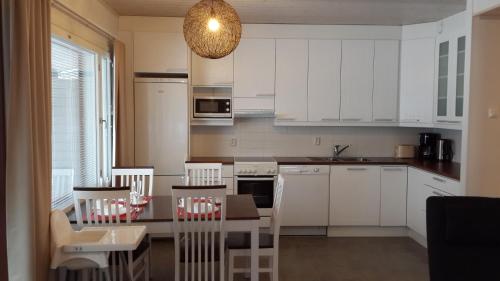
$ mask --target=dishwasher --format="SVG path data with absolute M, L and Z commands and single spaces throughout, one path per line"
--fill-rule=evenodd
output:
M 329 178 L 330 168 L 326 165 L 287 165 L 279 167 L 280 174 L 284 177 L 283 202 L 282 226 L 299 227 L 328 226 L 329 206 Z

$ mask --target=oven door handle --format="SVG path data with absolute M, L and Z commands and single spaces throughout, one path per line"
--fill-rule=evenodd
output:
M 262 178 L 256 177 L 254 178 L 250 177 L 246 177 L 236 176 L 237 181 L 274 181 L 276 177 L 275 176 L 271 177 Z

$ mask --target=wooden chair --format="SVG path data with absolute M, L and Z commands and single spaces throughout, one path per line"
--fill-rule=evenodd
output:
M 284 181 L 283 177 L 279 174 L 275 189 L 275 193 L 273 205 L 273 210 L 271 218 L 271 224 L 269 232 L 260 233 L 259 238 L 259 256 L 269 257 L 269 267 L 265 268 L 259 268 L 259 272 L 270 272 L 273 281 L 278 281 L 278 268 L 279 246 L 279 240 L 283 202 L 283 191 Z M 251 254 L 250 249 L 250 233 L 229 233 L 227 238 L 228 258 L 228 280 L 232 281 L 235 273 L 245 273 L 250 272 L 250 268 L 235 268 L 234 264 L 235 260 L 235 257 L 250 257 Z
M 75 232 L 71 226 L 66 213 L 60 210 L 54 210 L 51 214 L 50 220 L 51 228 L 52 251 L 51 268 L 53 270 L 60 269 L 59 280 L 66 280 L 66 270 L 75 270 L 98 269 L 101 276 L 103 273 L 107 281 L 111 281 L 108 261 L 109 253 L 107 252 L 91 252 L 69 253 L 62 250 L 65 245 L 71 244 L 72 240 L 78 238 L 78 233 Z
M 135 186 L 137 192 L 142 196 L 153 196 L 154 167 L 139 167 L 135 168 L 125 167 L 113 167 L 111 172 L 112 180 L 112 186 Z M 119 179 L 119 181 L 116 180 Z
M 184 280 L 200 280 L 212 281 L 224 279 L 224 252 L 225 234 L 224 227 L 226 212 L 226 193 L 224 184 L 214 186 L 172 186 L 172 208 L 174 224 L 175 258 L 175 281 L 180 281 L 181 269 L 180 263 L 184 263 Z M 219 262 L 219 278 L 216 280 L 216 262 Z
M 200 186 L 207 185 L 219 185 L 223 183 L 222 176 L 222 163 L 185 163 L 185 175 L 191 185 L 196 185 Z
M 117 188 L 113 187 L 106 188 L 106 187 L 95 188 L 75 187 L 73 191 L 76 219 L 77 217 L 77 223 L 80 227 L 87 226 L 97 226 L 119 224 L 124 223 L 131 224 L 130 190 L 129 186 Z M 133 281 L 137 280 L 143 275 L 145 280 L 149 280 L 150 272 L 150 243 L 143 240 L 136 250 L 124 253 L 120 252 L 120 258 L 126 265 L 128 278 Z M 86 224 L 83 219 L 82 201 L 85 202 L 85 206 Z M 120 217 L 120 209 L 125 208 L 125 218 Z M 121 267 L 120 269 L 120 280 L 123 280 Z M 114 255 L 112 257 L 112 263 L 115 264 Z M 111 202 L 125 202 L 116 204 Z

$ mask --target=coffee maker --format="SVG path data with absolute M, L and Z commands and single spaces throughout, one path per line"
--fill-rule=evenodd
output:
M 418 154 L 420 159 L 427 160 L 436 160 L 437 158 L 437 145 L 438 141 L 441 137 L 440 134 L 432 133 L 420 133 L 420 139 L 419 152 Z

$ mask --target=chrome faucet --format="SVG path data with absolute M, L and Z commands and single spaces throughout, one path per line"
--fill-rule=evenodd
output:
M 341 145 L 334 145 L 333 148 L 333 158 L 338 158 L 342 152 L 346 150 L 346 149 L 350 147 L 350 145 L 346 145 L 342 147 Z

